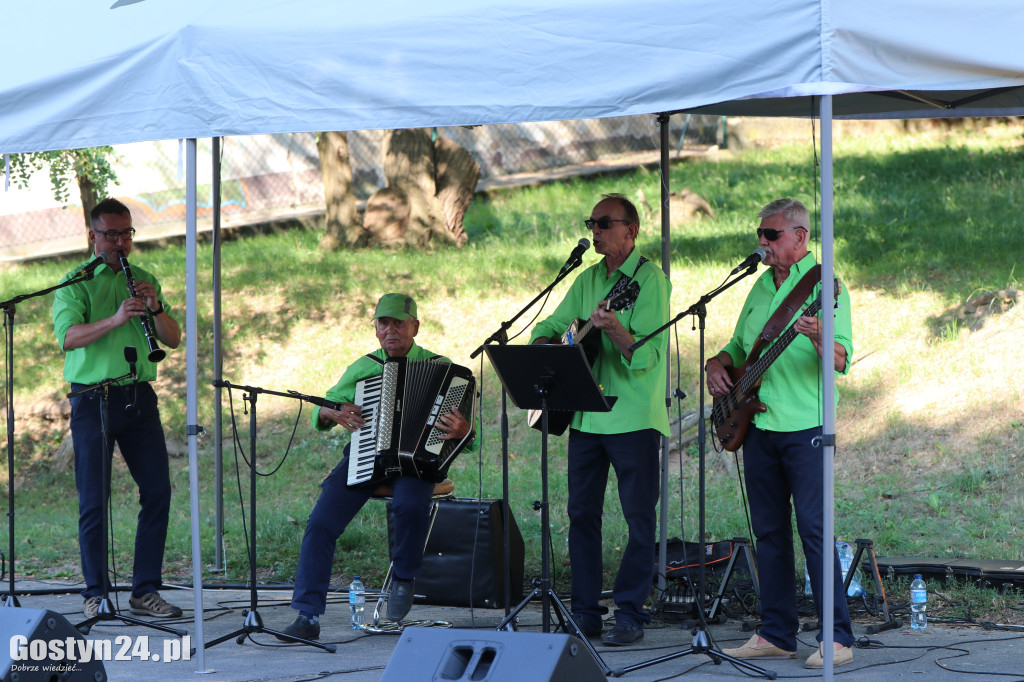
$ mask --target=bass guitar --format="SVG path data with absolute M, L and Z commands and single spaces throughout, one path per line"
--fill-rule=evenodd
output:
M 714 399 L 710 418 L 712 431 L 725 450 L 735 453 L 742 444 L 755 413 L 764 412 L 768 409 L 758 398 L 758 393 L 762 376 L 798 335 L 791 324 L 766 351 L 755 359 L 749 361 L 739 368 L 731 367 L 725 368 L 734 383 L 728 394 Z M 821 310 L 822 301 L 820 293 L 815 299 L 800 315 L 805 316 L 814 316 Z M 834 298 L 838 297 L 841 285 L 835 279 L 834 286 Z
M 588 363 L 593 366 L 600 348 L 600 334 L 589 334 L 595 329 L 592 320 L 583 320 L 578 318 L 569 324 L 566 331 L 562 334 L 560 344 L 576 344 L 582 346 Z M 620 291 L 606 299 L 606 309 L 617 311 L 631 307 L 636 301 L 639 291 L 639 284 L 634 281 Z M 575 412 L 559 410 L 548 412 L 548 435 L 561 435 L 571 423 Z M 542 410 L 531 409 L 527 411 L 527 419 L 529 426 L 537 430 L 542 430 Z

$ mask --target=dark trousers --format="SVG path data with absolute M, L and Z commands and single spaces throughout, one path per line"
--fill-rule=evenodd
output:
M 659 490 L 658 446 L 661 436 L 656 430 L 648 429 L 629 433 L 606 435 L 571 430 L 568 449 L 568 514 L 570 522 L 568 543 L 572 575 L 571 606 L 572 613 L 587 617 L 598 617 L 603 574 L 602 551 L 602 518 L 609 466 L 615 469 L 622 512 L 628 527 L 628 537 L 613 589 L 616 619 L 635 624 L 650 622 L 650 616 L 642 609 L 652 590 L 656 537 L 656 506 Z
M 789 432 L 765 431 L 752 426 L 743 443 L 744 469 L 757 552 L 762 622 L 760 636 L 787 651 L 796 651 L 799 622 L 796 604 L 796 575 L 791 514 L 794 510 L 806 560 L 819 623 L 822 617 L 823 511 L 823 447 L 811 445 L 812 438 L 821 434 L 820 428 Z M 854 642 L 838 556 L 831 542 L 834 559 L 834 589 L 831 599 L 834 615 L 833 640 L 848 647 Z M 820 631 L 816 639 L 823 641 Z
M 293 609 L 318 614 L 324 614 L 337 541 L 348 525 L 371 496 L 376 485 L 353 487 L 347 485 L 350 446 L 346 446 L 343 459 L 321 484 L 321 493 L 309 517 L 301 544 L 297 575 L 291 605 Z M 394 518 L 394 531 L 393 574 L 396 579 L 411 580 L 417 576 L 421 568 L 434 483 L 410 477 L 400 477 L 390 481 L 393 491 L 392 509 Z
M 156 394 L 148 382 L 139 382 L 136 387 L 109 386 L 107 425 L 107 449 L 104 453 L 101 426 L 99 389 L 71 398 L 71 427 L 75 456 L 75 474 L 79 505 L 79 540 L 82 569 L 86 587 L 82 593 L 84 597 L 101 596 L 109 585 L 103 541 L 106 500 L 110 489 L 110 473 L 114 443 L 118 446 L 131 475 L 138 487 L 140 508 L 137 521 L 132 582 L 132 593 L 141 596 L 160 589 L 163 556 L 167 532 L 171 492 L 168 457 Z M 102 478 L 105 458 L 107 479 Z M 73 391 L 83 386 L 72 384 Z

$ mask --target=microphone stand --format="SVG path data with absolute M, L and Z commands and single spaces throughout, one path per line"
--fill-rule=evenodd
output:
M 137 351 L 133 346 L 129 346 L 124 348 L 125 358 L 129 363 L 130 371 L 126 374 L 119 377 L 107 379 L 92 385 L 86 386 L 66 394 L 69 399 L 94 390 L 98 391 L 100 406 L 99 412 L 102 449 L 101 473 L 104 489 L 104 499 L 108 508 L 110 504 L 110 485 L 108 420 L 109 414 L 109 387 L 125 379 L 137 380 L 136 369 Z M 73 627 L 84 635 L 88 635 L 93 625 L 100 620 L 119 620 L 124 623 L 143 626 L 182 637 L 188 633 L 183 630 L 123 615 L 116 612 L 109 598 L 108 570 L 105 568 L 101 600 L 96 614 Z M 110 531 L 107 511 L 103 515 L 102 545 L 105 562 L 109 562 L 109 537 Z
M 248 537 L 250 578 L 250 608 L 244 614 L 244 621 L 242 627 L 230 633 L 204 644 L 205 650 L 234 637 L 237 644 L 243 644 L 247 636 L 256 633 L 268 633 L 284 641 L 299 643 L 319 648 L 331 653 L 336 652 L 336 646 L 298 637 L 264 627 L 262 620 L 257 610 L 256 539 L 256 485 L 257 481 L 256 464 L 256 405 L 258 395 L 262 393 L 303 400 L 311 398 L 294 392 L 285 393 L 252 386 L 237 385 L 225 380 L 218 380 L 211 383 L 217 388 L 239 389 L 243 391 L 243 401 L 248 401 L 250 406 L 249 433 L 250 446 L 249 455 L 250 482 L 249 501 L 250 520 Z M 326 403 L 330 407 L 334 407 L 337 403 Z
M 15 518 L 14 495 L 14 445 L 15 441 L 14 398 L 14 321 L 17 304 L 25 300 L 45 295 L 58 289 L 91 279 L 94 275 L 92 270 L 83 270 L 70 279 L 55 286 L 31 293 L 21 295 L 0 303 L 4 315 L 6 368 L 7 461 L 8 467 L 8 532 L 9 580 L 8 591 L 2 606 L 20 607 L 15 591 Z
M 504 590 L 504 607 L 506 618 L 511 614 L 511 583 L 510 540 L 509 477 L 509 428 L 507 404 L 508 400 L 507 391 L 502 383 L 500 420 L 501 428 L 502 460 L 502 513 L 504 574 L 503 578 Z M 502 322 L 498 329 L 494 332 L 470 355 L 470 359 L 475 359 L 487 345 L 496 344 L 504 346 L 508 344 L 508 329 L 538 301 L 549 294 L 568 274 L 582 264 L 582 256 L 577 256 L 563 267 L 553 281 L 509 320 Z M 515 630 L 514 623 L 509 623 L 506 629 Z M 542 542 L 548 542 L 545 537 Z
M 758 265 L 755 261 L 746 270 L 701 297 L 697 302 L 643 339 L 630 346 L 629 350 L 634 351 L 673 325 L 684 316 L 697 316 L 699 332 L 699 360 L 700 366 L 698 379 L 700 399 L 698 426 L 699 478 L 698 504 L 699 508 L 699 543 L 704 544 L 706 516 L 706 479 L 705 475 L 706 445 L 706 421 L 703 416 L 705 409 L 705 337 L 706 303 L 754 272 Z M 693 639 L 689 649 L 612 671 L 612 676 L 619 677 L 629 672 L 692 654 L 707 654 L 716 666 L 725 660 L 740 668 L 759 674 L 770 680 L 776 679 L 778 673 L 754 665 L 747 661 L 726 655 L 717 649 L 708 631 L 705 609 L 706 589 L 706 563 L 704 551 L 699 551 L 699 569 L 698 592 L 696 602 L 699 621 L 692 631 Z

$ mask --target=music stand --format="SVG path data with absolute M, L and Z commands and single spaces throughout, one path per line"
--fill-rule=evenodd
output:
M 550 578 L 548 484 L 548 410 L 599 412 L 610 412 L 615 399 L 603 395 L 595 379 L 581 347 L 577 345 L 539 345 L 524 346 L 485 346 L 485 351 L 500 381 L 515 405 L 521 409 L 540 409 L 542 413 L 541 479 L 542 485 L 541 511 L 542 569 L 541 578 L 533 580 L 534 590 L 501 621 L 496 630 L 502 630 L 517 617 L 518 613 L 536 597 L 542 598 L 542 632 L 550 632 L 549 605 L 554 604 L 560 625 L 575 632 L 607 675 L 610 671 L 551 587 Z

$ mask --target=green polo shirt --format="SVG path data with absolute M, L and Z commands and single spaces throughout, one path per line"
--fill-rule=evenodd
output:
M 758 398 L 767 406 L 767 412 L 755 414 L 754 422 L 760 429 L 787 432 L 823 426 L 822 405 L 821 360 L 810 339 L 802 334 L 798 334 L 790 344 L 763 374 Z M 776 289 L 771 268 L 765 271 L 754 284 L 748 295 L 736 324 L 732 339 L 722 350 L 729 353 L 736 367 L 742 366 L 748 353 L 770 317 L 802 278 L 816 263 L 814 255 L 808 254 L 793 266 L 787 279 L 780 288 Z M 836 375 L 848 373 L 853 357 L 851 310 L 849 294 L 843 285 L 838 301 L 838 309 L 825 304 L 825 310 L 833 310 L 835 321 L 835 340 L 846 349 L 847 356 L 846 367 Z M 812 302 L 820 290 L 820 282 L 807 301 Z M 835 398 L 838 403 L 838 391 Z
M 357 381 L 381 374 L 384 366 L 366 356 L 362 356 L 350 364 L 339 380 L 325 395 L 325 399 L 339 403 L 350 403 L 354 402 Z M 436 358 L 442 361 L 451 362 L 448 358 L 444 357 L 418 346 L 415 341 L 406 356 L 409 362 L 416 362 Z M 319 419 L 321 407 L 317 405 L 312 412 L 312 424 L 315 430 L 323 432 L 329 431 L 337 425 L 332 421 L 326 426 L 321 425 Z M 388 356 L 385 350 L 381 348 L 369 354 L 382 361 L 386 361 Z M 463 451 L 468 452 L 475 452 L 475 437 Z M 476 429 L 479 425 L 479 418 L 472 426 Z
M 666 404 L 666 359 L 668 335 L 663 333 L 636 350 L 628 362 L 609 338 L 595 329 L 591 332 L 600 334 L 601 346 L 592 370 L 605 395 L 618 397 L 611 412 L 576 412 L 570 428 L 593 434 L 617 434 L 652 428 L 664 435 L 669 433 Z M 603 259 L 580 274 L 552 315 L 537 325 L 531 334 L 531 343 L 539 337 L 559 339 L 574 319 L 588 319 L 600 301 L 604 299 L 621 276 L 634 277 L 640 288 L 635 305 L 617 312 L 618 319 L 638 342 L 668 321 L 671 284 L 664 272 L 651 260 L 637 270 L 640 255 L 636 248 L 611 277 L 607 277 L 607 267 Z
M 126 374 L 130 370 L 123 354 L 125 346 L 135 346 L 138 355 L 137 372 L 139 381 L 154 381 L 157 377 L 157 365 L 148 360 L 148 343 L 139 319 L 131 319 L 128 323 L 111 331 L 88 346 L 65 352 L 64 378 L 71 383 L 91 384 Z M 113 316 L 129 295 L 126 279 L 123 271 L 115 271 L 102 263 L 95 269 L 93 278 L 56 290 L 52 310 L 54 333 L 62 349 L 67 331 L 74 324 L 89 323 Z M 171 308 L 164 303 L 159 282 L 152 274 L 132 263 L 133 275 L 137 281 L 149 281 L 155 286 L 158 298 L 169 313 Z M 90 262 L 92 257 L 64 276 L 60 282 L 68 280 Z M 131 383 L 127 380 L 120 383 Z

